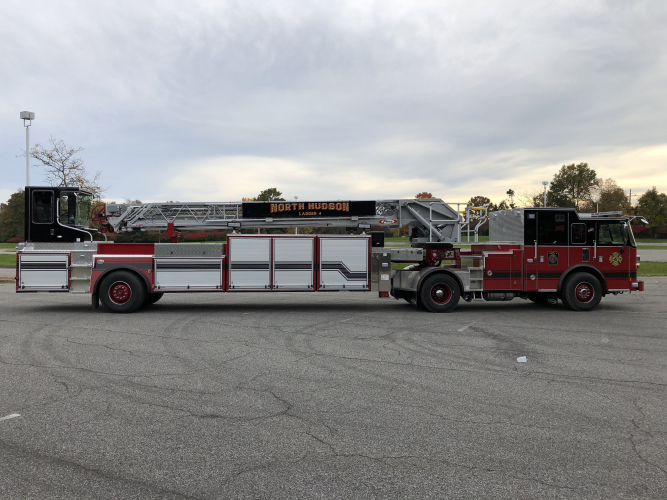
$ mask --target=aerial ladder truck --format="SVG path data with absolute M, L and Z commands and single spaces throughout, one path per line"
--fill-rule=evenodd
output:
M 93 309 L 101 304 L 110 312 L 131 312 L 160 300 L 164 293 L 374 292 L 380 297 L 401 299 L 430 312 L 449 312 L 463 300 L 508 301 L 518 297 L 542 304 L 562 302 L 572 310 L 590 310 L 597 306 L 604 295 L 643 290 L 643 282 L 636 279 L 639 260 L 629 218 L 616 213 L 583 215 L 570 208 L 520 208 L 488 213 L 490 242 L 471 244 L 469 248 L 460 248 L 465 219 L 460 208 L 439 199 L 403 199 L 364 201 L 301 201 L 105 204 L 93 219 L 91 194 L 73 187 L 26 187 L 25 240 L 17 249 L 16 286 L 17 293 L 39 292 L 91 294 Z M 165 231 L 171 243 L 124 243 L 101 241 L 108 234 L 136 231 Z M 362 234 L 240 234 L 236 231 L 306 227 L 347 229 Z M 178 231 L 231 230 L 224 243 L 177 243 Z M 384 232 L 370 229 L 408 226 L 409 247 L 395 248 L 384 247 Z M 102 227 L 98 230 L 90 229 L 94 220 Z

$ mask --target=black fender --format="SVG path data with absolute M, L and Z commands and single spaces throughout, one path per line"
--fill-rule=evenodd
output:
M 447 268 L 432 267 L 421 273 L 420 278 L 417 284 L 416 291 L 418 293 L 425 278 L 426 278 L 436 273 L 442 274 L 446 274 L 453 277 L 459 285 L 461 294 L 465 293 L 463 283 L 458 275 Z
M 565 280 L 571 273 L 575 272 L 584 271 L 589 273 L 595 276 L 599 281 L 604 292 L 606 292 L 608 289 L 605 278 L 600 271 L 596 268 L 590 265 L 586 264 L 575 264 L 564 271 L 560 278 L 558 285 L 558 291 L 560 292 L 563 284 Z
M 146 287 L 146 293 L 149 294 L 151 293 L 151 286 L 148 280 L 138 269 L 131 266 L 125 265 L 118 265 L 118 267 L 114 267 L 110 269 L 105 270 L 96 280 L 95 287 L 92 293 L 95 295 L 99 295 L 99 288 L 104 278 L 111 273 L 118 271 L 126 271 L 131 272 L 141 278 L 144 283 Z

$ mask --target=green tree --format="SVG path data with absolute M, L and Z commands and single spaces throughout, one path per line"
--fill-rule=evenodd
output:
M 591 192 L 591 199 L 583 205 L 582 212 L 596 212 L 627 211 L 628 205 L 627 197 L 624 190 L 617 184 L 615 180 L 609 178 L 604 180 L 600 180 L 598 186 Z
M 24 238 L 24 223 L 25 201 L 25 194 L 23 190 L 19 190 L 11 195 L 10 199 L 5 203 L 0 204 L 0 241 L 5 242 L 12 238 Z
M 659 193 L 654 185 L 653 188 L 649 190 L 639 198 L 636 210 L 637 214 L 647 219 L 649 223 L 647 227 L 651 233 L 652 237 L 656 237 L 659 229 L 665 226 L 667 222 L 667 195 L 664 193 Z
M 563 165 L 558 173 L 554 174 L 554 179 L 551 183 L 550 188 L 547 194 L 547 205 L 555 207 L 576 207 L 578 210 L 584 207 L 584 203 L 591 201 L 594 190 L 599 184 L 595 170 L 591 169 L 588 164 L 583 162 L 578 164 Z
M 259 193 L 256 197 L 256 201 L 285 201 L 285 199 L 281 197 L 282 193 L 275 188 L 268 188 Z

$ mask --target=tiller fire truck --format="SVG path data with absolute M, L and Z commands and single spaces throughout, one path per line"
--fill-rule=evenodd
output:
M 569 208 L 522 208 L 489 213 L 489 241 L 458 249 L 465 221 L 460 210 L 439 199 L 406 199 L 367 201 L 184 203 L 106 204 L 95 219 L 91 219 L 92 195 L 73 187 L 26 187 L 25 240 L 17 249 L 16 292 L 23 293 L 38 292 L 91 294 L 93 309 L 101 303 L 108 311 L 126 313 L 156 302 L 166 293 L 218 292 L 376 292 L 379 296 L 403 299 L 428 312 L 450 312 L 463 300 L 508 301 L 518 297 L 542 304 L 562 302 L 574 311 L 595 309 L 604 295 L 644 290 L 642 281 L 637 280 L 638 257 L 629 218 L 616 213 L 586 215 Z M 166 232 L 172 243 L 126 243 L 95 241 L 92 221 L 102 224 L 97 238 L 106 238 L 105 234 L 146 230 Z M 310 234 L 239 234 L 235 231 L 308 227 L 344 227 L 358 235 Z M 182 230 L 209 230 L 214 229 L 232 230 L 224 243 L 177 243 L 177 233 Z M 392 248 L 384 247 L 384 232 L 364 233 L 374 227 L 397 227 L 408 225 L 410 247 Z M 403 263 L 403 269 L 392 269 L 392 263 Z

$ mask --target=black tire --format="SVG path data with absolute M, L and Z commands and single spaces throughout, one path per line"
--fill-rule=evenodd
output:
M 146 297 L 144 301 L 144 305 L 148 305 L 153 304 L 160 300 L 164 294 L 163 292 L 153 292 L 155 293 L 150 293 L 146 295 Z
M 529 300 L 538 305 L 548 305 L 548 300 L 547 296 L 541 293 L 529 293 L 527 296 L 528 300 Z
M 419 297 L 418 302 L 422 307 L 431 312 L 449 312 L 457 306 L 460 298 L 460 288 L 458 282 L 452 277 L 446 274 L 438 273 L 427 277 L 422 284 L 418 293 Z
M 594 276 L 585 272 L 577 272 L 567 277 L 564 283 L 561 292 L 561 298 L 564 304 L 569 308 L 575 311 L 586 311 L 594 309 L 600 303 L 602 296 L 602 288 L 598 279 Z
M 100 286 L 99 293 L 100 300 L 105 308 L 111 312 L 122 313 L 128 313 L 132 312 L 143 305 L 146 298 L 146 289 L 144 284 L 138 276 L 129 271 L 115 271 L 104 278 Z

